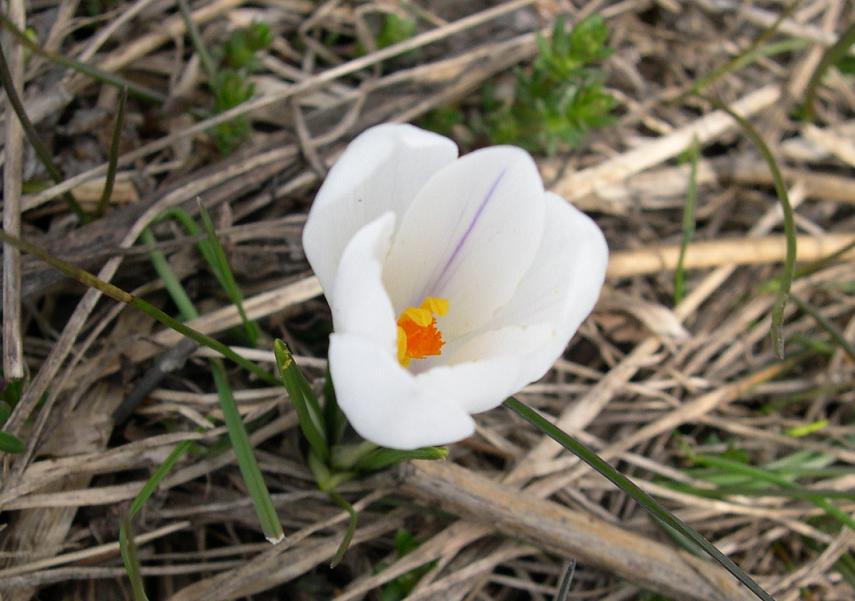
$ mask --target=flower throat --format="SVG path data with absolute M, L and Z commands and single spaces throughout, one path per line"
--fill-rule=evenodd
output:
M 419 307 L 408 307 L 402 311 L 397 321 L 397 359 L 402 366 L 407 367 L 412 359 L 422 359 L 429 356 L 439 356 L 444 343 L 441 333 L 437 328 L 436 316 L 444 316 L 448 311 L 449 304 L 448 300 L 429 296 L 424 299 Z

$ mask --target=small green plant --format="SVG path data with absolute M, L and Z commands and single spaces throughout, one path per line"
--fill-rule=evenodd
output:
M 266 49 L 273 43 L 273 37 L 268 25 L 262 22 L 253 22 L 248 27 L 237 30 L 224 42 L 222 64 L 227 67 L 235 70 L 246 69 L 251 71 L 257 67 L 258 61 L 256 53 Z
M 20 398 L 23 382 L 18 379 L 3 380 L 0 376 L 0 428 L 4 425 L 12 413 L 12 409 Z M 25 451 L 25 446 L 21 440 L 11 434 L 4 432 L 0 432 L 0 453 L 11 453 L 16 454 Z
M 408 18 L 403 18 L 393 13 L 386 13 L 375 40 L 377 48 L 381 49 L 409 39 L 415 33 L 416 25 L 416 21 Z
M 436 563 L 434 560 L 401 575 L 384 585 L 380 591 L 380 601 L 399 601 L 405 598 L 415 587 L 423 575 L 432 569 Z M 417 548 L 421 543 L 407 530 L 402 528 L 397 530 L 394 537 L 394 548 L 399 559 Z M 379 572 L 383 570 L 386 566 L 382 563 L 377 566 Z
M 394 13 L 384 13 L 383 17 L 378 30 L 374 37 L 374 49 L 382 49 L 404 41 L 412 37 L 416 30 L 417 25 L 417 21 L 413 19 L 400 16 Z M 356 44 L 357 55 L 365 55 L 369 51 L 361 41 Z M 402 54 L 403 57 L 412 56 L 412 51 Z
M 610 123 L 615 102 L 613 97 L 603 89 L 604 75 L 595 65 L 610 55 L 611 51 L 607 46 L 608 30 L 602 18 L 594 15 L 580 22 L 570 30 L 566 30 L 563 19 L 558 19 L 548 40 L 541 36 L 537 38 L 539 54 L 529 69 L 518 71 L 512 102 L 500 104 L 489 90 L 485 101 L 485 129 L 492 143 L 514 143 L 534 152 L 554 153 L 562 146 L 573 148 L 578 145 L 590 130 Z
M 248 77 L 258 64 L 257 53 L 272 45 L 273 37 L 267 23 L 255 22 L 245 28 L 234 31 L 225 42 L 219 55 L 218 66 L 214 74 L 210 74 L 209 85 L 214 97 L 214 113 L 219 114 L 225 112 L 250 99 L 254 92 L 254 85 L 248 81 Z M 249 134 L 250 128 L 248 120 L 241 116 L 215 126 L 213 131 L 214 139 L 219 153 L 228 154 Z

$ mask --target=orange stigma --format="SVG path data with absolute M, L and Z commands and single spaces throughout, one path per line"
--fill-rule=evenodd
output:
M 448 310 L 448 300 L 432 297 L 426 297 L 420 307 L 407 307 L 400 315 L 397 322 L 397 357 L 400 364 L 406 368 L 411 359 L 422 359 L 428 356 L 439 356 L 444 343 L 441 333 L 437 328 L 435 316 L 444 316 Z

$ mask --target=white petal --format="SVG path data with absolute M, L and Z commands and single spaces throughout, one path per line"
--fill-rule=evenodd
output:
M 607 244 L 599 227 L 586 215 L 555 194 L 546 193 L 547 217 L 542 239 L 531 268 L 522 279 L 512 300 L 499 311 L 491 323 L 491 327 L 499 328 L 545 324 L 550 326 L 549 338 L 535 351 L 530 353 L 522 374 L 521 386 L 539 379 L 562 353 L 569 340 L 594 307 L 604 281 L 608 258 Z
M 332 293 L 328 295 L 333 318 L 335 332 L 362 336 L 372 340 L 392 356 L 396 354 L 396 327 L 394 311 L 389 298 L 383 286 L 382 277 L 383 262 L 388 252 L 394 230 L 395 214 L 388 212 L 357 231 L 344 250 L 336 275 Z
M 542 183 L 534 163 L 528 154 L 520 149 L 511 147 L 494 147 L 470 153 L 442 169 L 422 188 L 400 222 L 384 272 L 384 280 L 396 311 L 418 303 L 427 295 L 445 298 L 450 302 L 449 314 L 438 321 L 447 340 L 475 329 L 491 318 L 494 312 L 510 300 L 519 282 L 530 266 L 537 248 L 533 243 L 542 233 L 545 208 Z
M 549 343 L 553 328 L 545 324 L 529 326 L 512 326 L 486 332 L 450 343 L 444 347 L 442 356 L 431 361 L 431 367 L 418 375 L 417 379 L 426 385 L 460 397 L 463 409 L 472 414 L 495 408 L 507 398 L 520 390 L 527 371 L 528 357 Z
M 414 376 L 398 364 L 397 360 L 369 340 L 353 335 L 333 334 L 331 338 L 329 353 L 330 367 L 338 402 L 354 429 L 364 438 L 382 446 L 400 449 L 413 449 L 425 446 L 446 444 L 460 440 L 472 434 L 474 427 L 473 419 L 452 399 L 427 386 L 419 386 Z
M 325 292 L 329 294 L 344 247 L 358 229 L 390 210 L 400 217 L 415 197 L 418 191 L 434 173 L 457 157 L 457 147 L 452 141 L 442 136 L 407 125 L 385 124 L 367 130 L 351 142 L 329 173 L 318 193 L 308 217 L 303 234 L 303 244 L 308 261 L 318 277 Z

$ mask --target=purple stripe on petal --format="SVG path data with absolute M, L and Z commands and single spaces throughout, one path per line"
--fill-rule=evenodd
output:
M 432 293 L 439 293 L 446 284 L 452 273 L 452 269 L 460 255 L 462 249 L 476 226 L 488 204 L 494 196 L 499 184 L 506 173 L 507 169 L 503 169 L 498 175 L 489 188 L 477 209 L 465 231 L 457 243 L 453 251 L 441 269 L 439 274 L 425 292 L 422 296 L 427 296 L 428 290 Z

